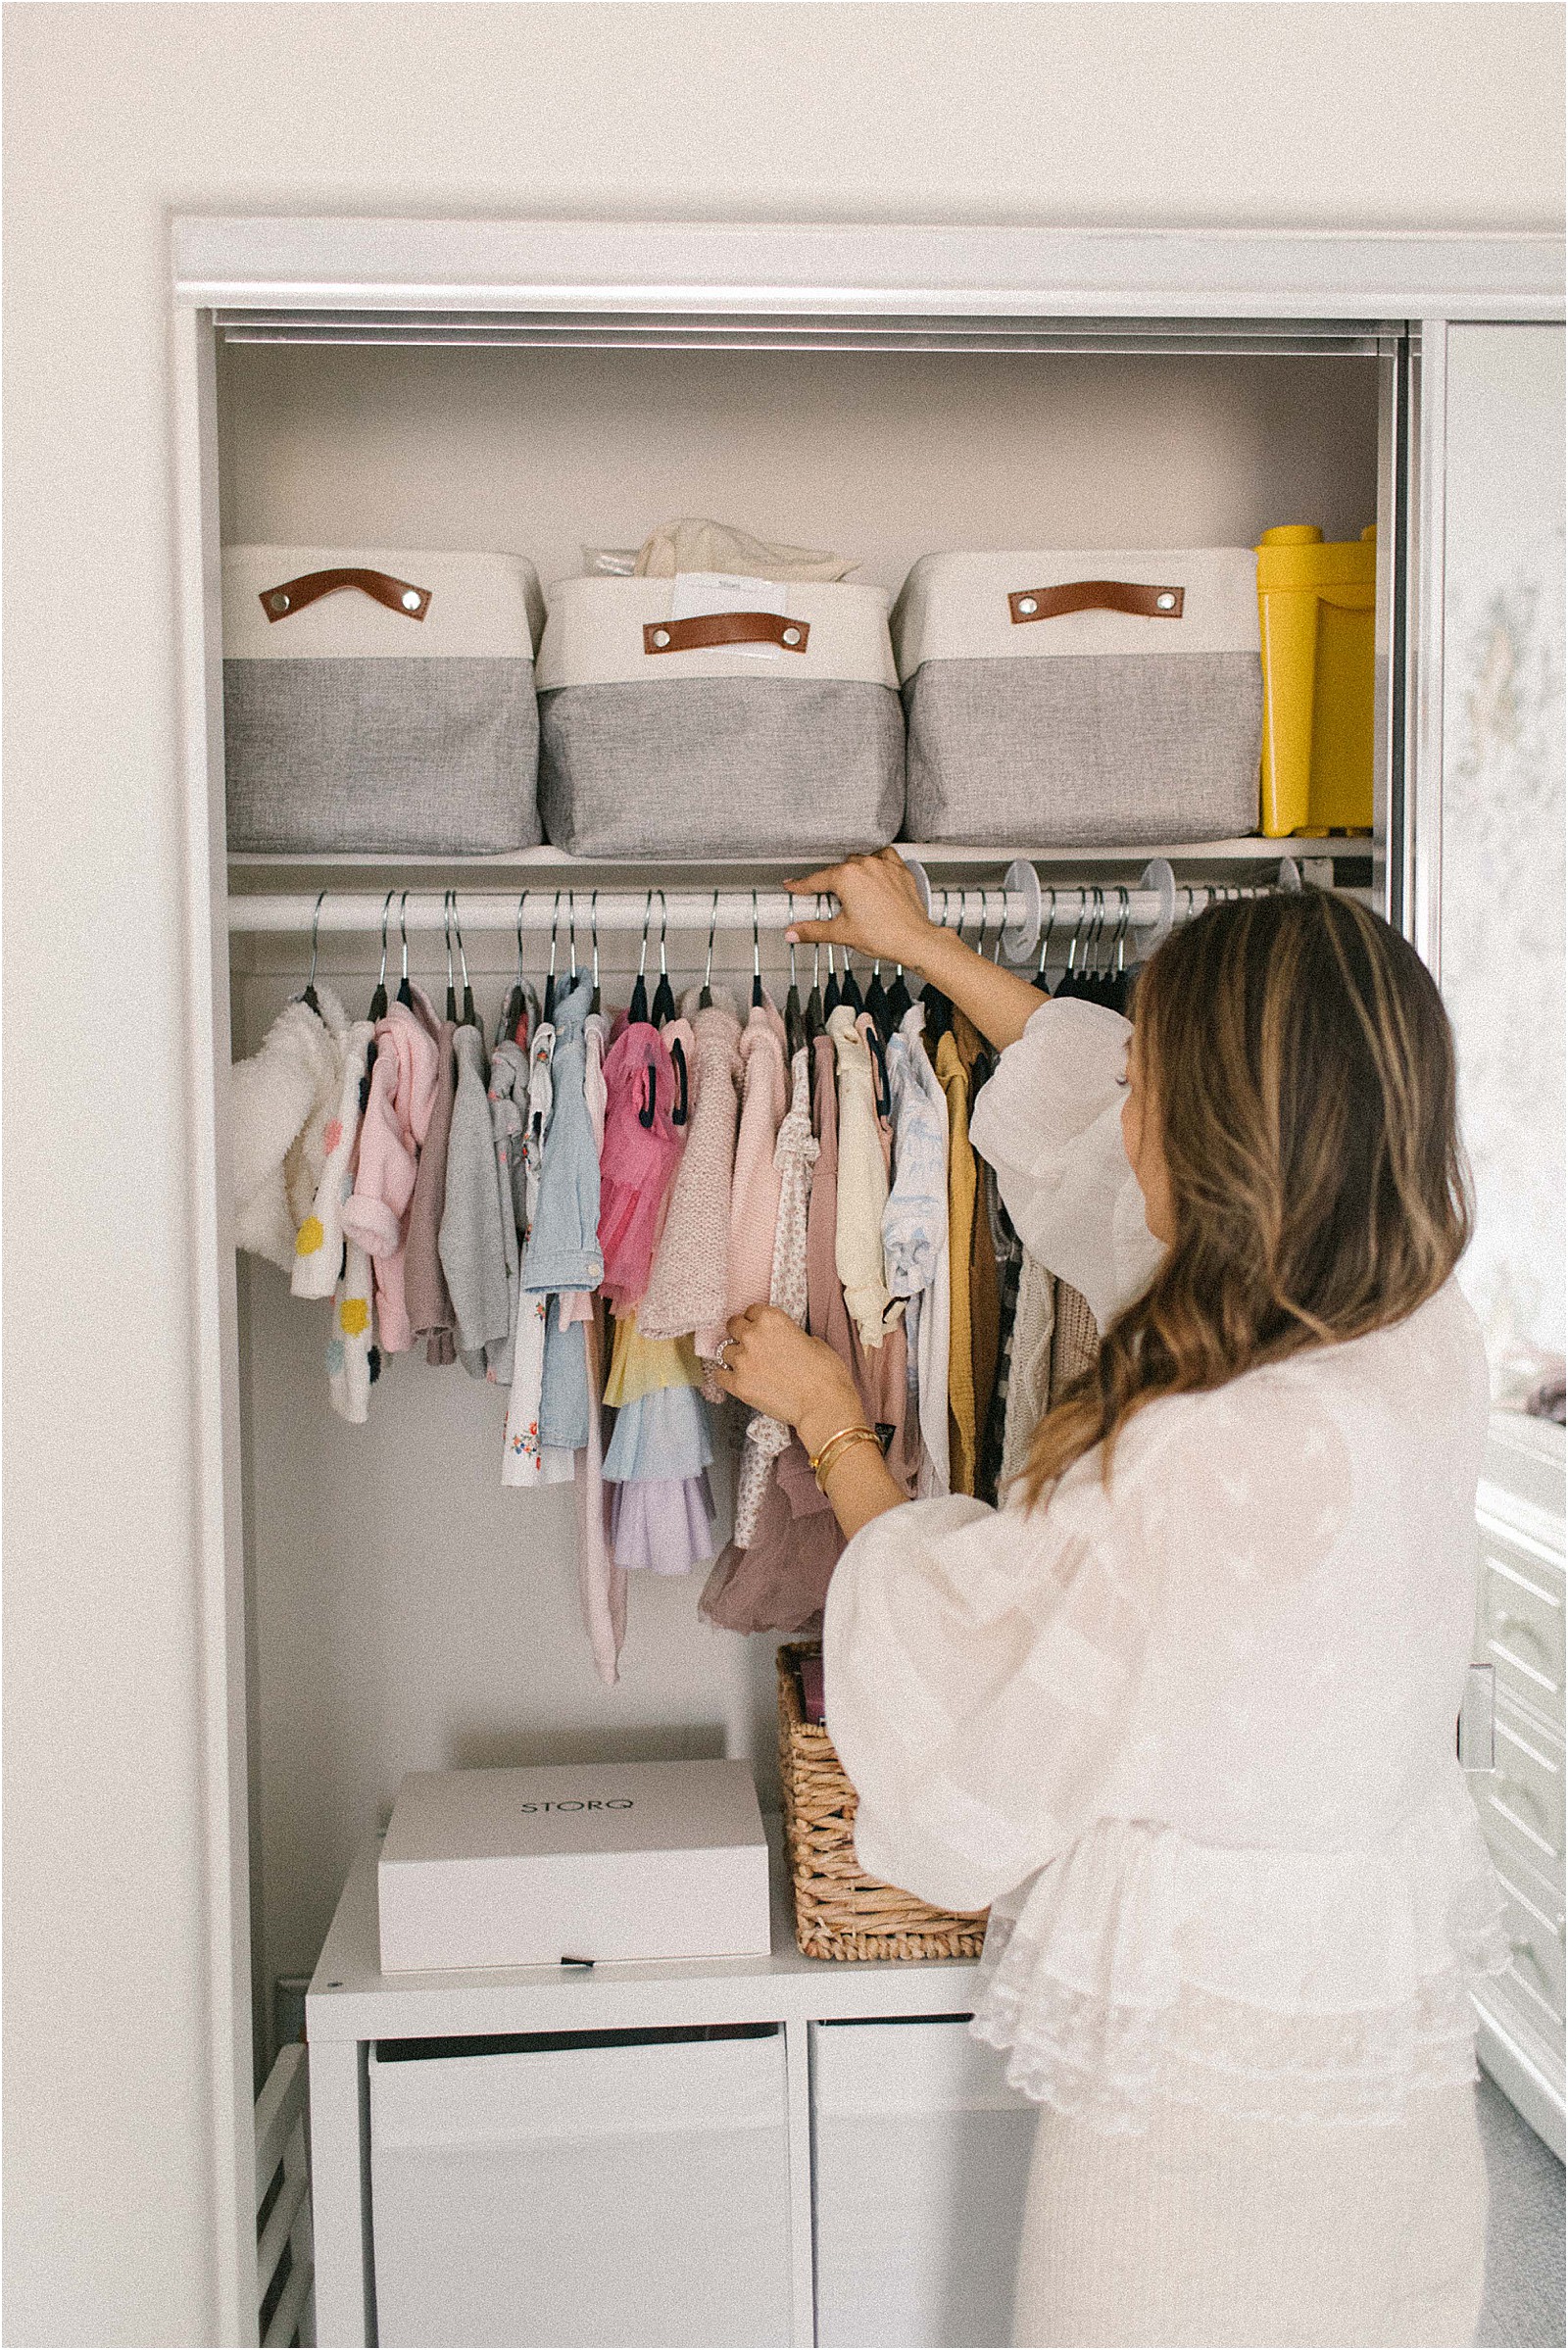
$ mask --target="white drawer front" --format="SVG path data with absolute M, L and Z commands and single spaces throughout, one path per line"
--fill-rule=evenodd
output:
M 1562 1892 L 1504 1854 L 1497 1857 L 1496 1867 L 1507 1909 L 1504 1931 L 1510 1943 L 1511 1963 L 1504 1984 L 1508 2003 L 1521 2011 L 1534 2027 L 1560 2047 L 1565 2010 L 1565 1922 Z
M 762 2037 L 536 2047 L 372 2063 L 370 2079 L 371 2167 L 377 2338 L 386 2345 L 773 2345 L 790 2341 L 789 2188 L 783 2034 Z
M 1495 1715 L 1495 1769 L 1470 1781 L 1490 1842 L 1495 1851 L 1514 1851 L 1532 1868 L 1561 1884 L 1564 1858 L 1564 1743 L 1499 1694 Z
M 1501 1692 L 1554 1721 L 1560 1720 L 1564 1689 L 1564 1583 L 1560 1566 L 1534 1547 L 1484 1518 L 1480 1523 L 1481 1574 L 1478 1600 L 1478 1660 L 1494 1665 Z
M 812 2032 L 812 2059 L 817 2341 L 826 2350 L 871 2350 L 871 2346 L 993 2345 L 1010 2342 L 1013 2277 L 1037 2110 L 1004 2083 L 1003 2057 L 972 2039 L 962 2019 L 816 2026 Z

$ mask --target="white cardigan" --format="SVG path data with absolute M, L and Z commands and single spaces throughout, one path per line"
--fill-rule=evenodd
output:
M 833 1578 L 825 1618 L 827 1723 L 860 1801 L 855 1838 L 864 1869 L 958 1911 L 992 1905 L 974 2031 L 1011 2054 L 1007 2078 L 1027 2094 L 1113 2129 L 1142 2129 L 1158 2098 L 1283 2120 L 1396 2121 L 1411 2090 L 1475 2078 L 1469 1978 L 1506 1964 L 1498 1896 L 1455 1753 L 1455 1725 L 1474 1625 L 1475 1488 L 1488 1415 L 1487 1370 L 1477 1322 L 1453 1282 L 1399 1325 L 1144 1408 L 1120 1436 L 1107 1494 L 1098 1451 L 1075 1463 L 1037 1512 L 954 1496 L 889 1511 L 854 1539 Z M 1104 1009 L 1071 1001 L 1041 1007 L 977 1102 L 972 1128 L 1026 1247 L 1082 1290 L 1102 1323 L 1147 1281 L 1158 1260 L 1119 1133 L 1128 1023 Z

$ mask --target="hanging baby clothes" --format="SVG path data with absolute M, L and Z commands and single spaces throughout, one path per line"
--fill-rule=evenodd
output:
M 585 1629 L 600 1677 L 610 1687 L 618 1679 L 618 1658 L 626 1626 L 626 1575 L 612 1553 L 608 1496 L 604 1478 L 602 1392 L 603 1382 L 603 1308 L 592 1293 L 577 1292 L 571 1303 L 583 1330 L 584 1359 L 589 1401 L 585 1441 L 576 1481 L 578 1589 Z M 594 1008 L 584 1022 L 584 1100 L 596 1162 L 604 1147 L 607 1096 L 604 1078 L 605 1021 Z
M 1056 1283 L 1047 1268 L 1025 1248 L 1021 1253 L 1016 1306 L 1014 1315 L 999 1488 L 1002 1494 L 1025 1467 L 1034 1434 L 1051 1403 L 1053 1341 Z
M 788 1107 L 785 1059 L 786 1042 L 783 1020 L 765 993 L 761 1003 L 752 1006 L 739 1042 L 742 1092 L 730 1194 L 730 1231 L 727 1306 L 729 1316 L 769 1299 L 782 1177 L 775 1161 L 777 1138 Z
M 950 1029 L 939 1038 L 935 1069 L 947 1101 L 949 1124 L 948 1178 L 951 1284 L 948 1388 L 950 1415 L 950 1491 L 972 1495 L 976 1472 L 976 1428 L 971 1329 L 971 1285 L 967 1275 L 972 1247 L 976 1190 L 976 1162 L 968 1138 L 968 1085 L 966 1071 Z
M 609 1687 L 618 1680 L 618 1658 L 626 1628 L 626 1574 L 611 1554 L 603 1473 L 601 1415 L 596 1403 L 591 1410 L 581 1475 L 576 1479 L 577 1549 L 580 1601 L 590 1647 L 600 1679 Z M 597 1399 L 601 1382 L 601 1316 L 594 1310 L 583 1327 L 590 1394 Z
M 625 1314 L 641 1300 L 648 1287 L 661 1216 L 685 1139 L 685 1129 L 673 1126 L 674 1077 L 667 1042 L 651 1023 L 639 1021 L 629 1024 L 612 1045 L 604 1069 L 607 1098 L 605 1143 L 601 1157 L 601 1201 L 599 1237 L 604 1259 L 604 1295 L 615 1314 Z
M 841 1004 L 830 1014 L 827 1025 L 836 1050 L 838 1066 L 838 1171 L 835 1248 L 837 1269 L 850 1317 L 863 1346 L 873 1351 L 881 1347 L 893 1312 L 885 1276 L 881 1222 L 888 1196 L 888 1172 L 879 1136 L 876 1076 L 866 1037 L 853 1010 Z
M 976 1196 L 970 1230 L 969 1273 L 971 1360 L 975 1425 L 973 1493 L 979 1489 L 982 1447 L 994 1393 L 1001 1337 L 1000 1288 L 990 1205 L 996 1180 L 988 1162 L 976 1155 Z M 963 1012 L 954 1011 L 952 1037 L 964 1071 L 969 1113 L 991 1066 L 985 1040 Z
M 348 1024 L 343 1035 L 340 1080 L 335 1109 L 322 1130 L 323 1164 L 310 1209 L 297 1230 L 290 1287 L 295 1296 L 311 1298 L 330 1296 L 341 1272 L 344 1243 L 342 1217 L 344 1203 L 353 1189 L 353 1167 L 361 1121 L 361 1094 L 373 1026 L 368 1020 Z
M 529 1078 L 523 1147 L 523 1210 L 519 1255 L 519 1292 L 503 1456 L 503 1483 L 518 1487 L 562 1480 L 558 1459 L 547 1469 L 540 1438 L 539 1415 L 549 1297 L 529 1292 L 525 1285 L 527 1248 L 538 1199 L 543 1160 L 544 1136 L 552 1108 L 552 1063 L 555 1036 L 554 1023 L 541 1020 L 533 1028 L 529 1053 Z
M 670 1189 L 668 1207 L 646 1294 L 636 1312 L 640 1328 L 651 1338 L 670 1338 L 695 1332 L 699 1354 L 711 1355 L 721 1341 L 727 1315 L 730 1196 L 736 1133 L 739 1022 L 730 997 L 715 989 L 712 1004 L 703 1007 L 694 989 L 682 999 L 682 1012 L 690 1027 L 688 1138 Z
M 456 1082 L 447 1151 L 445 1199 L 438 1239 L 440 1259 L 452 1306 L 459 1358 L 471 1377 L 486 1376 L 486 1348 L 501 1343 L 510 1333 L 513 1304 L 506 1242 L 511 1215 L 510 1186 L 504 1214 L 491 1104 L 487 1093 L 484 1038 L 477 1027 L 466 1023 L 457 1028 L 454 1042 Z M 516 1232 L 512 1232 L 512 1268 L 514 1276 Z
M 611 1522 L 613 1556 L 621 1567 L 674 1575 L 712 1555 L 712 1504 L 707 1470 L 712 1454 L 705 1407 L 697 1391 L 703 1375 L 690 1337 L 665 1342 L 645 1339 L 630 1316 L 618 1321 L 604 1400 L 618 1409 L 605 1476 L 612 1489 Z
M 1055 1286 L 1055 1294 L 1051 1389 L 1053 1402 L 1058 1399 L 1065 1389 L 1092 1367 L 1099 1353 L 1100 1333 L 1086 1298 L 1071 1285 L 1058 1277 Z
M 406 1352 L 413 1342 L 404 1295 L 404 1260 L 408 1212 L 414 1192 L 419 1148 L 427 1131 L 438 1083 L 437 1019 L 427 998 L 416 986 L 411 1004 L 395 999 L 375 1031 L 375 1058 L 361 1131 L 355 1186 L 343 1213 L 345 1236 L 358 1242 L 374 1260 L 376 1320 L 383 1351 Z
M 808 1208 L 812 1172 L 820 1149 L 811 1132 L 809 1059 L 808 1049 L 803 1045 L 793 1056 L 791 1106 L 779 1125 L 774 1151 L 778 1198 L 768 1299 L 804 1328 L 808 1309 L 807 1253 Z M 772 1463 L 791 1442 L 787 1425 L 758 1411 L 749 1421 L 737 1481 L 733 1541 L 743 1549 L 755 1539 L 762 1497 Z
M 583 1329 L 570 1301 L 575 1293 L 592 1293 L 602 1276 L 603 1262 L 598 1243 L 599 1159 L 588 1092 L 588 1021 L 593 990 L 585 973 L 557 1002 L 551 1073 L 552 1102 L 544 1137 L 538 1195 L 520 1273 L 521 1290 L 530 1296 L 554 1297 L 559 1307 L 545 1318 L 538 1416 L 539 1445 L 572 1455 L 587 1444 L 590 1403 Z
M 504 1039 L 496 1048 L 490 1066 L 488 1093 L 508 1297 L 508 1319 L 505 1334 L 485 1346 L 485 1376 L 496 1383 L 509 1387 L 512 1382 L 519 1287 L 519 1245 L 526 1219 L 526 1147 L 529 1083 L 529 1054 L 512 1039 Z
M 379 1370 L 379 1354 L 374 1342 L 373 1297 L 374 1278 L 373 1261 L 359 1243 L 347 1239 L 342 1249 L 342 1270 L 333 1294 L 333 1329 L 326 1347 L 329 1396 L 333 1410 L 348 1423 L 362 1426 L 368 1421 L 369 1392 Z
M 405 1303 L 415 1340 L 425 1339 L 427 1362 L 433 1366 L 447 1366 L 456 1360 L 452 1303 L 439 1254 L 439 1234 L 445 1206 L 448 1148 L 456 1086 L 455 1021 L 441 1020 L 437 1036 L 437 1083 L 428 1125 L 422 1142 L 409 1213 L 404 1273 Z
M 915 1407 L 922 1443 L 917 1488 L 922 1498 L 948 1493 L 950 1466 L 948 1361 L 951 1307 L 948 1189 L 948 1105 L 923 1044 L 924 1006 L 916 1003 L 889 1040 L 886 1054 L 894 1122 L 894 1177 L 881 1226 L 889 1291 L 909 1300 L 906 1325 L 914 1376 Z
M 232 1148 L 236 1246 L 267 1258 L 291 1276 L 298 1231 L 310 1214 L 326 1157 L 324 1132 L 338 1102 L 347 1021 L 336 996 L 324 985 L 318 990 L 319 1013 L 299 998 L 284 1006 L 257 1053 L 231 1069 Z
M 737 1633 L 806 1630 L 817 1621 L 844 1540 L 827 1498 L 817 1487 L 803 1446 L 793 1438 L 777 1459 L 774 1476 L 764 1486 L 752 1541 L 745 1548 L 733 1541 L 721 1551 L 701 1596 L 700 1611 L 708 1622 Z M 812 1117 L 817 1147 L 807 1214 L 808 1330 L 832 1347 L 856 1379 L 863 1409 L 874 1424 L 878 1415 L 863 1387 L 865 1365 L 879 1356 L 861 1354 L 854 1339 L 836 1264 L 838 1148 L 837 1055 L 831 1035 L 819 1033 L 809 1047 Z

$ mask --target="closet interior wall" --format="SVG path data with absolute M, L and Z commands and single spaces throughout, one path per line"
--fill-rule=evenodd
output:
M 225 542 L 516 550 L 534 560 L 545 583 L 580 568 L 582 545 L 633 546 L 660 520 L 694 514 L 861 557 L 860 577 L 896 589 L 917 555 L 943 548 L 1251 544 L 1270 523 L 1315 520 L 1330 538 L 1353 538 L 1378 513 L 1378 367 L 1370 359 L 273 347 L 219 347 L 221 526 Z M 295 1300 L 274 1269 L 242 1256 L 239 1283 L 253 1824 L 253 1919 L 259 2037 L 267 2038 L 272 1979 L 311 1971 L 357 1842 L 385 1814 L 406 1770 L 588 1758 L 746 1756 L 776 1802 L 772 1643 L 710 1631 L 696 1617 L 702 1579 L 634 1578 L 619 1687 L 598 1684 L 578 1617 L 571 1490 L 510 1492 L 499 1484 L 504 1393 L 408 1356 L 374 1392 L 369 1426 L 349 1428 L 329 1411 L 322 1359 L 327 1307 Z M 304 975 L 308 939 L 235 939 L 231 970 L 235 1055 L 250 1053 Z M 358 1017 L 376 980 L 377 941 L 322 935 L 320 969 Z M 467 940 L 480 1010 L 491 1024 L 515 957 L 510 937 Z M 606 1004 L 624 1001 L 639 943 L 622 931 L 600 941 Z M 750 984 L 750 934 L 718 935 L 714 973 Z M 410 969 L 435 993 L 446 985 L 441 941 L 414 938 Z M 701 977 L 705 937 L 670 934 L 675 984 Z M 776 991 L 787 982 L 778 934 L 762 936 L 764 966 Z M 316 888 L 310 873 L 254 875 L 250 886 Z M 590 955 L 587 886 L 576 897 L 578 960 Z M 338 874 L 334 885 L 379 890 L 396 876 Z M 567 875 L 535 868 L 516 877 L 551 893 Z M 648 877 L 691 887 L 694 874 L 666 866 Z M 489 864 L 468 886 L 509 887 Z M 546 950 L 533 933 L 528 967 L 539 977 Z

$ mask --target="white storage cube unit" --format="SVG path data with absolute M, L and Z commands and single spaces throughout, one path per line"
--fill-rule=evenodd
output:
M 784 2036 L 776 2025 L 726 2030 L 542 2035 L 460 2054 L 422 2054 L 462 2043 L 383 2043 L 371 2053 L 369 2115 L 376 2324 L 382 2345 L 646 2346 L 784 2344 L 791 2339 L 789 2173 Z
M 729 596 L 683 596 L 687 575 L 671 578 L 569 578 L 552 586 L 539 664 L 541 812 L 550 842 L 579 855 L 616 858 L 837 856 L 881 848 L 897 836 L 904 811 L 905 727 L 888 629 L 888 594 L 882 588 L 846 583 L 736 581 Z M 677 617 L 681 603 L 735 605 Z
M 811 2029 L 817 2343 L 827 2350 L 866 2350 L 878 2345 L 999 2345 L 1010 2343 L 1014 2275 L 1037 2108 L 1005 2084 L 1003 2056 L 972 2038 L 965 2018 L 818 2024 Z
M 1246 548 L 950 554 L 924 556 L 912 567 L 891 618 L 907 720 L 906 837 L 926 842 L 1002 845 L 1040 840 L 1062 846 L 1200 842 L 1253 832 L 1258 824 L 1263 698 L 1255 553 Z

